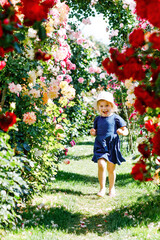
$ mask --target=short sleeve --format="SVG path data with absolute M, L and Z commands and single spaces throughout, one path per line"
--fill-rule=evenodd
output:
M 97 123 L 99 116 L 97 116 L 94 121 L 94 129 L 97 129 Z
M 127 126 L 127 124 L 125 120 L 121 117 L 118 115 L 116 115 L 115 118 L 117 129 L 122 127 Z

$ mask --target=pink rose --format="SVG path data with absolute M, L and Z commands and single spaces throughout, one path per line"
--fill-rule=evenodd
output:
M 62 162 L 65 164 L 70 164 L 70 160 L 68 159 L 66 159 Z
M 90 74 L 95 73 L 95 69 L 92 67 L 89 68 L 89 73 L 92 73 Z
M 80 77 L 78 80 L 79 83 L 83 83 L 84 82 L 84 78 Z
M 73 139 L 70 143 L 72 147 L 76 144 L 74 140 Z

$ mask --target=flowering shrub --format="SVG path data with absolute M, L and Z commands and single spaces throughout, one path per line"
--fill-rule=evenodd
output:
M 27 183 L 23 178 L 22 174 L 21 174 L 27 166 L 30 167 L 32 166 L 32 161 L 24 157 L 20 156 L 15 156 L 13 148 L 12 150 L 9 143 L 8 145 L 9 135 L 5 133 L 1 133 L 0 138 L 1 143 L 0 154 L 0 209 L 0 228 L 4 227 L 4 223 L 7 226 L 15 225 L 15 218 L 20 218 L 20 217 L 16 210 L 17 210 L 18 204 L 21 204 L 22 200 L 21 201 L 22 196 L 29 193 L 30 189 Z
M 152 169 L 154 174 L 155 165 L 157 165 L 157 159 L 160 155 L 159 147 L 158 147 L 160 139 L 160 104 L 159 65 L 159 33 L 159 29 L 156 29 L 151 26 L 149 27 L 153 30 L 148 31 L 139 27 L 133 30 L 133 31 L 129 36 L 129 44 L 121 53 L 118 49 L 110 48 L 110 57 L 106 58 L 102 63 L 106 71 L 110 74 L 115 73 L 120 81 L 128 88 L 127 93 L 128 93 L 127 104 L 128 107 L 134 107 L 135 111 L 133 112 L 138 116 L 143 116 L 143 125 L 140 134 L 145 136 L 138 146 L 138 150 L 142 155 L 141 160 L 133 167 L 132 172 L 136 180 L 145 181 L 149 180 L 143 176 L 146 171 L 146 165 L 150 166 L 149 173 Z M 152 24 L 157 27 L 159 27 L 157 19 L 157 13 L 159 13 L 159 5 L 157 5 L 157 1 L 142 1 L 136 1 L 136 11 L 139 16 L 148 20 Z M 157 10 L 155 13 L 154 10 L 157 6 Z M 153 178 L 149 178 L 150 181 Z
M 131 174 L 135 180 L 144 181 L 149 181 L 153 180 L 150 175 L 149 171 L 147 170 L 145 162 L 143 160 L 139 160 L 132 169 Z
M 1 72 L 0 79 L 0 136 L 9 135 L 8 143 L 4 143 L 11 145 L 6 149 L 12 149 L 12 155 L 14 159 L 26 159 L 23 167 L 23 171 L 13 168 L 13 176 L 18 170 L 20 176 L 27 185 L 27 191 L 18 195 L 18 202 L 20 203 L 31 197 L 34 193 L 42 190 L 48 181 L 53 181 L 57 170 L 57 164 L 60 160 L 60 156 L 64 154 L 65 145 L 72 139 L 64 139 L 64 126 L 69 123 L 66 114 L 63 112 L 63 108 L 73 104 L 72 100 L 75 98 L 75 90 L 71 84 L 70 72 L 77 67 L 70 61 L 71 53 L 67 40 L 66 30 L 69 8 L 64 2 L 47 0 L 43 1 L 38 0 L 34 1 L 19 0 L 15 1 L 10 1 L 4 0 L 0 7 L 0 61 L 0 68 Z M 1 223 L 6 223 L 14 220 L 14 215 L 6 214 L 4 222 L 3 214 L 0 214 L 0 219 Z M 6 168 L 1 168 L 4 174 L 4 178 L 8 178 Z M 13 212 L 17 209 L 13 204 L 8 211 Z M 4 159 L 3 150 L 4 144 L 1 142 L 0 147 Z M 8 188 L 8 195 L 12 194 Z M 57 128 L 58 124 L 63 128 Z M 5 205 L 6 199 L 3 197 Z

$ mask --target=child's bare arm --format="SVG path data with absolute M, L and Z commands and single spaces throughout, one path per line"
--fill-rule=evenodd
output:
M 118 129 L 117 130 L 118 135 L 128 136 L 126 135 L 128 135 L 128 131 L 127 127 L 122 127 Z
M 96 133 L 96 129 L 92 128 L 90 131 L 90 133 L 92 136 L 96 136 L 97 132 Z

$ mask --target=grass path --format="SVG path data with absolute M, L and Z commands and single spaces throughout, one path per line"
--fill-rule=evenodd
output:
M 74 147 L 69 149 L 69 153 L 67 157 L 72 162 L 68 165 L 61 163 L 55 183 L 41 197 L 35 196 L 29 208 L 24 210 L 23 217 L 23 224 L 14 231 L 9 231 L 0 235 L 0 239 L 5 240 L 13 239 L 42 240 L 86 240 L 90 239 L 94 240 L 103 239 L 117 240 L 134 239 L 147 239 L 156 240 L 160 239 L 160 197 L 158 191 L 155 191 L 155 187 L 151 184 L 146 188 L 145 184 L 138 185 L 132 178 L 130 174 L 132 163 L 128 156 L 127 162 L 117 167 L 117 171 L 116 190 L 117 194 L 115 198 L 111 198 L 107 195 L 103 198 L 98 198 L 96 195 L 99 189 L 97 174 L 97 165 L 91 161 L 94 138 L 90 137 L 80 139 Z M 106 186 L 108 189 L 108 181 Z

